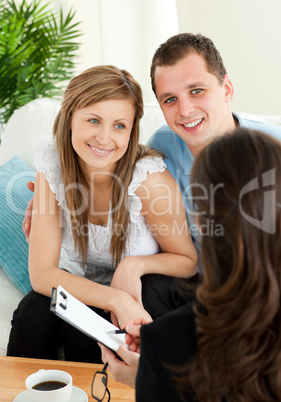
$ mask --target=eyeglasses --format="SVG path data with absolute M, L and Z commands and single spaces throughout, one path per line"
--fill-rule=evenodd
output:
M 107 402 L 111 401 L 110 400 L 110 394 L 109 390 L 107 386 L 108 380 L 108 373 L 107 375 L 106 371 L 108 364 L 109 363 L 105 363 L 104 367 L 103 367 L 102 371 L 97 371 L 94 376 L 93 379 L 92 383 L 91 392 L 92 396 L 96 401 L 101 402 L 104 400 L 106 393 L 108 394 L 108 398 Z

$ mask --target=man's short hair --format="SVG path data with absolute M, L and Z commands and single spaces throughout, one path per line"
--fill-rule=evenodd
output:
M 220 84 L 222 84 L 225 76 L 227 73 L 223 61 L 219 52 L 212 41 L 212 40 L 200 34 L 185 33 L 181 33 L 170 38 L 157 49 L 152 60 L 151 68 L 150 72 L 152 88 L 156 96 L 155 77 L 155 71 L 157 66 L 171 66 L 176 64 L 182 58 L 191 53 L 196 53 L 202 56 L 206 63 L 208 72 L 216 76 Z

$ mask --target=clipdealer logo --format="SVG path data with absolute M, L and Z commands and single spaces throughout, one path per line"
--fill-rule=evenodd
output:
M 270 187 L 275 186 L 276 182 L 275 168 L 269 171 L 262 174 L 262 187 L 265 188 L 263 192 L 264 201 L 263 206 L 263 216 L 262 220 L 255 219 L 243 211 L 242 204 L 242 197 L 252 191 L 260 189 L 259 188 L 258 178 L 256 178 L 247 183 L 242 189 L 240 193 L 239 200 L 239 208 L 242 215 L 245 219 L 253 225 L 270 234 L 274 234 L 276 225 L 276 210 L 275 206 L 280 208 L 281 204 L 276 202 L 276 191 L 273 189 L 265 189 L 270 186 Z

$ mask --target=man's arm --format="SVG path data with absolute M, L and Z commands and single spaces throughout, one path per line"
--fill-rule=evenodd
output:
M 28 204 L 25 212 L 25 216 L 22 224 L 22 228 L 26 238 L 27 242 L 29 241 L 29 237 L 31 226 L 32 213 L 33 205 L 33 197 L 32 197 Z M 34 182 L 28 182 L 27 185 L 28 189 L 33 192 L 34 192 Z

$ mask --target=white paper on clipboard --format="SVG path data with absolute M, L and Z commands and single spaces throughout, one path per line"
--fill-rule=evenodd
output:
M 74 297 L 59 285 L 58 288 L 53 288 L 50 310 L 64 320 L 90 337 L 103 344 L 114 351 L 116 351 L 121 343 L 125 341 L 125 334 L 109 334 L 106 332 L 118 329 L 120 329 L 100 316 L 83 303 Z

